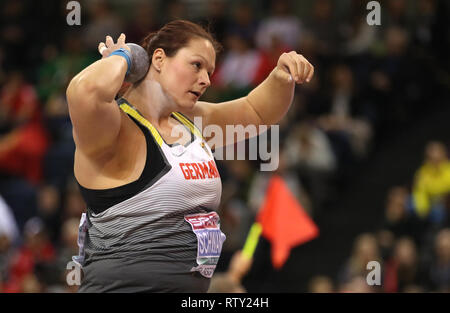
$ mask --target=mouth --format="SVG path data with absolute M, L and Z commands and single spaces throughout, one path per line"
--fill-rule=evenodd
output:
M 202 93 L 194 91 L 190 91 L 188 92 L 196 96 L 196 98 L 198 98 L 202 95 L 200 94 Z

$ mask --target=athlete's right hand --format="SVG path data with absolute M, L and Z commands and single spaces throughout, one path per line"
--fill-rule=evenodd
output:
M 118 38 L 116 43 L 115 44 L 111 36 L 106 36 L 106 38 L 105 42 L 100 42 L 98 46 L 98 50 L 101 55 L 102 55 L 102 59 L 107 57 L 114 51 L 120 48 L 123 48 L 129 51 L 130 51 L 130 48 L 126 45 L 125 41 L 126 37 L 124 33 L 121 33 L 121 34 Z

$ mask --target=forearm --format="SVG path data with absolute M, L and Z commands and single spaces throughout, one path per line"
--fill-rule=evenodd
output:
M 289 83 L 279 72 L 276 67 L 265 80 L 253 90 L 249 94 L 247 97 L 248 104 L 252 106 L 261 121 L 261 124 L 270 125 L 278 123 L 288 111 L 293 99 L 295 87 L 295 83 L 292 79 Z
M 127 69 L 127 62 L 122 56 L 111 56 L 97 61 L 89 66 L 73 78 L 68 87 L 68 94 L 75 93 L 76 95 L 96 99 L 96 103 L 112 102 L 120 89 L 123 83 Z

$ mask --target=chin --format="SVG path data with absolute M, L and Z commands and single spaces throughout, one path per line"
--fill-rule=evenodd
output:
M 198 100 L 194 100 L 188 99 L 179 104 L 179 108 L 182 110 L 190 110 L 194 108 Z

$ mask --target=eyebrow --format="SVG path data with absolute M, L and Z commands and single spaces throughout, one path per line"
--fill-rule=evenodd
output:
M 199 54 L 194 54 L 194 56 L 197 56 L 203 59 L 207 65 L 209 65 L 208 62 L 205 57 Z M 215 68 L 215 66 L 211 66 L 210 64 L 210 68 L 212 69 L 211 72 L 214 72 Z

